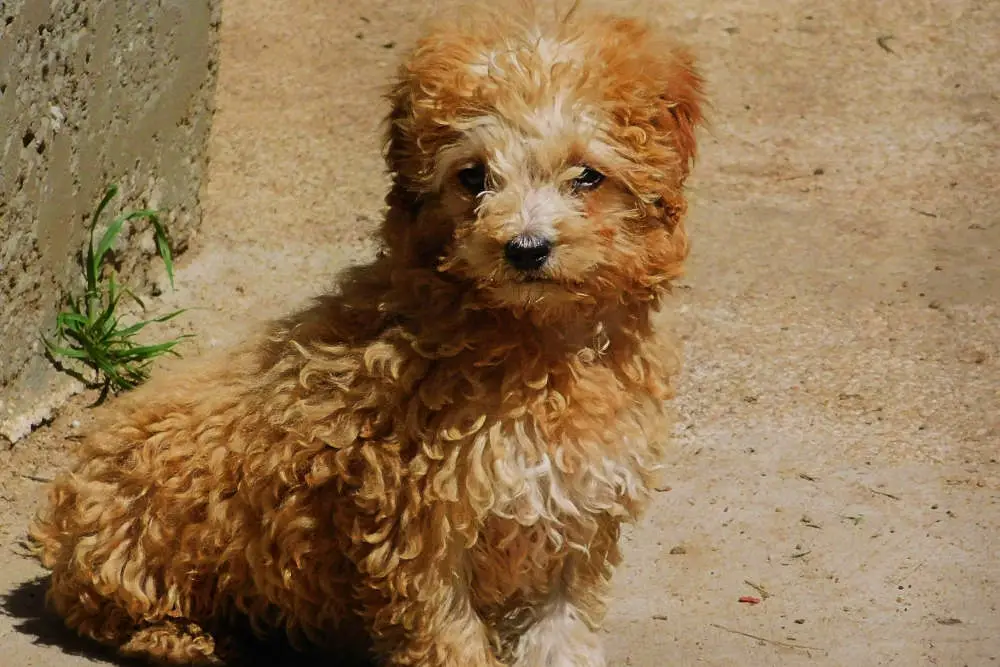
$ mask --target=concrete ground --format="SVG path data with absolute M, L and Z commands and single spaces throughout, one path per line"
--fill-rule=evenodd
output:
M 656 667 L 664 665 L 1000 665 L 1000 149 L 1000 6 L 988 0 L 840 0 L 714 0 L 670 4 L 639 0 L 605 4 L 655 16 L 699 53 L 714 105 L 692 189 L 694 254 L 677 303 L 687 365 L 678 400 L 677 444 L 648 517 L 630 533 L 606 626 L 611 664 Z M 378 153 L 382 87 L 427 10 L 419 0 L 371 0 L 352 9 L 324 0 L 255 0 L 225 4 L 219 93 L 203 229 L 179 263 L 177 290 L 161 299 L 158 308 L 193 307 L 182 326 L 199 335 L 187 354 L 230 343 L 329 285 L 337 269 L 371 250 L 366 239 L 377 218 L 385 185 Z M 21 667 L 102 664 L 100 655 L 66 636 L 41 610 L 38 566 L 21 556 L 24 527 L 44 481 L 63 465 L 73 437 L 91 418 L 80 400 L 12 452 L 0 476 L 0 591 L 8 591 L 0 618 L 0 664 Z

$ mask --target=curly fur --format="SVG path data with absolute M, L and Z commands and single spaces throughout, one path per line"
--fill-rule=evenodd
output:
M 693 130 L 700 121 L 700 82 L 687 55 L 632 19 L 572 16 L 548 21 L 534 13 L 439 26 L 417 45 L 392 88 L 387 158 L 394 180 L 381 233 L 385 251 L 373 263 L 346 273 L 339 290 L 277 325 L 267 337 L 214 362 L 198 363 L 115 402 L 83 445 L 74 469 L 57 480 L 31 531 L 44 565 L 52 570 L 49 602 L 73 629 L 124 652 L 176 664 L 219 664 L 228 627 L 245 618 L 260 634 L 282 628 L 297 644 L 322 646 L 335 654 L 372 651 L 385 665 L 559 667 L 604 665 L 597 635 L 622 523 L 638 516 L 668 428 L 663 408 L 677 364 L 674 347 L 654 326 L 659 303 L 687 254 L 682 187 L 695 149 Z M 521 276 L 503 260 L 503 244 L 524 231 L 554 238 L 553 258 L 541 276 Z M 457 171 L 478 160 L 489 169 L 484 193 L 469 193 L 456 180 Z M 576 192 L 570 184 L 583 163 L 600 170 L 607 179 L 591 192 Z

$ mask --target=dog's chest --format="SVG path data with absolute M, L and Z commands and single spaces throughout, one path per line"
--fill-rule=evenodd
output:
M 514 521 L 523 526 L 540 525 L 553 535 L 560 534 L 567 523 L 602 514 L 625 516 L 646 491 L 645 486 L 653 468 L 658 465 L 660 450 L 658 433 L 663 434 L 666 430 L 661 411 L 652 406 L 645 410 L 639 403 L 602 427 L 565 432 L 558 437 L 548 437 L 532 415 L 511 424 L 500 424 L 480 436 L 472 451 L 483 451 L 489 460 L 488 482 L 493 500 L 489 507 L 490 515 Z
M 493 441 L 491 450 L 495 455 L 487 467 L 490 501 L 481 520 L 478 537 L 469 554 L 475 598 L 484 607 L 503 605 L 514 599 L 544 596 L 560 563 L 572 551 L 589 551 L 601 525 L 628 519 L 646 494 L 647 481 L 654 463 L 650 446 L 641 433 L 631 428 L 614 443 L 580 440 L 556 444 L 528 436 L 532 429 L 519 429 L 501 442 Z
M 565 451 L 561 448 L 541 445 L 529 452 L 513 443 L 494 461 L 492 479 L 495 498 L 490 514 L 501 519 L 511 520 L 522 526 L 539 526 L 555 534 L 562 534 L 561 528 L 573 520 L 605 513 L 624 514 L 620 506 L 629 496 L 641 494 L 645 471 L 638 452 L 602 452 L 602 447 L 595 443 L 588 451 Z
M 482 522 L 478 538 L 469 555 L 472 577 L 473 595 L 479 609 L 500 609 L 511 605 L 531 605 L 547 596 L 563 561 L 572 551 L 589 551 L 601 525 L 611 521 L 621 521 L 628 513 L 629 495 L 640 493 L 642 472 L 622 462 L 610 460 L 594 461 L 594 468 L 571 477 L 565 474 L 548 461 L 532 466 L 524 466 L 513 457 L 498 468 L 496 504 Z

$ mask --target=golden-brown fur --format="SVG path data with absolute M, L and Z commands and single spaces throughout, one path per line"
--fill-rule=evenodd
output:
M 339 290 L 277 325 L 265 341 L 160 380 L 118 401 L 83 446 L 73 471 L 58 478 L 31 531 L 45 565 L 53 570 L 49 601 L 73 629 L 125 652 L 181 665 L 219 663 L 218 639 L 241 617 L 261 633 L 283 628 L 294 641 L 327 647 L 333 654 L 370 650 L 386 665 L 436 667 L 594 667 L 604 664 L 596 634 L 622 522 L 632 520 L 643 505 L 668 426 L 662 412 L 676 364 L 674 349 L 655 329 L 653 315 L 687 254 L 682 187 L 694 152 L 701 86 L 688 57 L 633 20 L 603 17 L 496 17 L 438 27 L 417 45 L 392 91 L 387 160 L 394 178 L 379 259 L 345 275 Z M 542 269 L 524 274 L 504 262 L 504 244 L 520 233 L 553 239 L 553 252 Z M 461 171 L 483 168 L 482 192 L 462 188 Z M 584 165 L 606 176 L 596 187 L 581 182 Z

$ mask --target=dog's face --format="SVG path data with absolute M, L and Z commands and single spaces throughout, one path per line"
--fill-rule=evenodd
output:
M 512 24 L 499 18 L 478 27 L 441 29 L 421 41 L 406 64 L 394 92 L 387 157 L 396 182 L 389 201 L 409 214 L 391 216 L 386 235 L 393 250 L 465 282 L 490 306 L 542 310 L 650 296 L 678 275 L 688 248 L 682 222 L 686 206 L 681 190 L 694 154 L 694 127 L 700 120 L 700 82 L 687 56 L 654 37 L 643 25 L 624 19 L 567 20 L 548 27 L 531 22 Z

